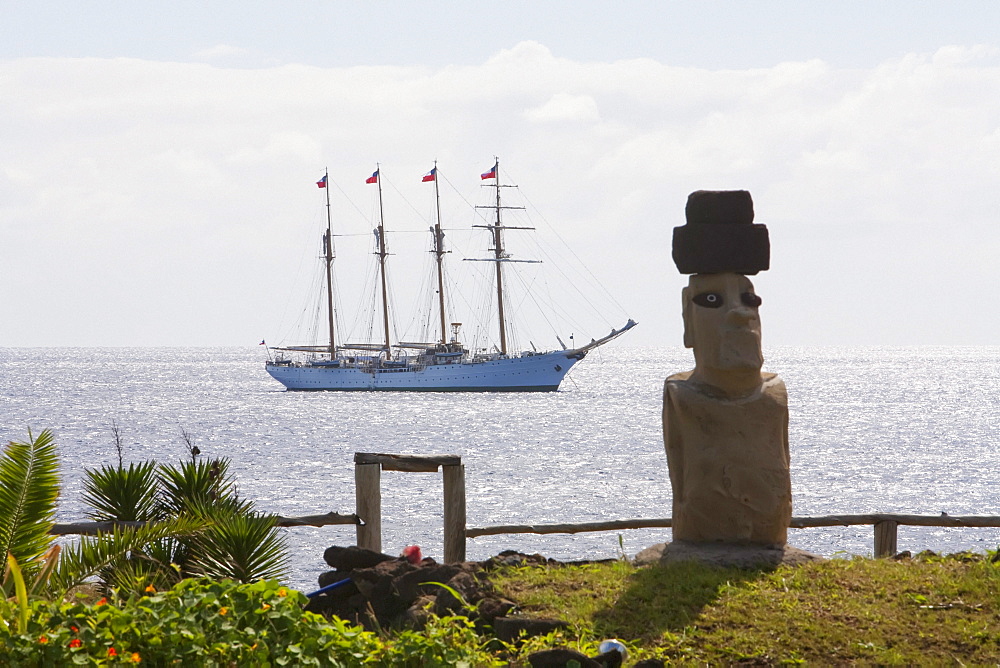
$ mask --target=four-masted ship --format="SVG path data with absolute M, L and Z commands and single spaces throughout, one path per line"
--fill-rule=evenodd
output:
M 447 327 L 444 269 L 444 233 L 441 225 L 440 202 L 436 164 L 423 181 L 434 181 L 436 221 L 431 229 L 436 267 L 439 329 L 437 341 L 430 343 L 392 342 L 390 338 L 388 286 L 386 276 L 387 249 L 382 209 L 382 187 L 379 169 L 366 181 L 378 185 L 379 217 L 376 235 L 383 341 L 374 343 L 353 344 L 338 342 L 335 324 L 333 267 L 334 262 L 332 221 L 327 173 L 316 185 L 326 188 L 327 226 L 323 238 L 326 291 L 326 311 L 329 340 L 322 345 L 269 347 L 278 354 L 266 362 L 265 368 L 269 374 L 290 390 L 391 391 L 445 391 L 508 392 L 555 391 L 574 364 L 584 358 L 588 352 L 616 338 L 636 325 L 630 318 L 623 327 L 583 346 L 540 352 L 535 350 L 516 352 L 509 349 L 504 292 L 504 265 L 513 262 L 532 262 L 510 258 L 504 247 L 504 230 L 532 228 L 505 226 L 502 213 L 507 207 L 502 204 L 499 165 L 497 160 L 492 168 L 481 175 L 482 180 L 492 179 L 495 195 L 489 208 L 493 210 L 492 223 L 473 226 L 487 229 L 492 240 L 492 257 L 475 260 L 493 262 L 499 342 L 490 350 L 471 351 L 460 341 L 461 323 L 453 323 Z

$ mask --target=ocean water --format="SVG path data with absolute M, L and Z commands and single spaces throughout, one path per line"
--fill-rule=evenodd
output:
M 468 525 L 527 524 L 669 517 L 671 494 L 660 426 L 662 382 L 667 375 L 692 367 L 690 352 L 680 348 L 632 348 L 612 343 L 576 365 L 559 392 L 536 394 L 340 393 L 290 393 L 264 373 L 264 348 L 0 348 L 0 437 L 6 442 L 49 427 L 55 432 L 61 460 L 63 484 L 58 520 L 83 519 L 80 492 L 83 469 L 117 461 L 110 425 L 115 421 L 123 431 L 126 460 L 178 461 L 186 457 L 182 429 L 207 457 L 228 457 L 240 492 L 263 510 L 287 516 L 354 511 L 353 453 L 460 454 L 466 467 Z M 789 390 L 793 501 L 796 516 L 880 512 L 1000 516 L 1000 347 L 914 347 L 910 348 L 770 348 L 765 369 L 781 374 Z M 415 542 L 431 557 L 442 559 L 442 474 L 382 472 L 383 549 L 392 554 Z M 619 557 L 618 532 L 568 535 L 500 535 L 468 540 L 468 558 L 480 560 L 509 548 L 564 559 Z M 291 558 L 290 585 L 310 591 L 326 567 L 321 556 L 327 546 L 353 544 L 354 526 L 286 529 Z M 944 551 L 997 549 L 1000 529 L 899 528 L 899 549 Z M 790 531 L 790 544 L 828 556 L 873 553 L 872 527 L 830 527 Z M 629 556 L 650 545 L 670 540 L 670 529 L 621 531 L 621 544 Z

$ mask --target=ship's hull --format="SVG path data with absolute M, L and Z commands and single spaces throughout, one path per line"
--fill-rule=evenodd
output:
M 446 391 L 503 392 L 555 391 L 578 357 L 569 357 L 566 352 L 559 351 L 480 361 L 469 361 L 430 365 L 417 368 L 365 368 L 361 366 L 339 366 L 300 364 L 267 363 L 266 371 L 289 390 L 377 391 Z

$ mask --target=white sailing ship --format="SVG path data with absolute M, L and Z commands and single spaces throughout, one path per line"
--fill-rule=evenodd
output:
M 378 169 L 366 182 L 378 184 L 379 218 L 376 230 L 382 340 L 374 343 L 347 343 L 338 341 L 334 305 L 334 247 L 327 172 L 317 185 L 326 189 L 327 224 L 323 239 L 328 340 L 321 345 L 270 346 L 266 371 L 289 390 L 390 391 L 451 391 L 508 392 L 555 391 L 571 368 L 592 350 L 607 343 L 636 325 L 630 318 L 622 327 L 579 347 L 567 347 L 557 338 L 563 349 L 544 351 L 516 351 L 510 350 L 504 288 L 505 264 L 530 261 L 511 258 L 504 246 L 504 230 L 533 228 L 509 226 L 503 222 L 503 211 L 513 208 L 502 204 L 499 165 L 497 160 L 492 169 L 481 175 L 482 180 L 492 179 L 494 190 L 491 222 L 479 226 L 490 234 L 492 257 L 474 259 L 494 263 L 495 272 L 491 272 L 496 293 L 497 343 L 488 349 L 468 349 L 461 340 L 461 323 L 447 323 L 444 271 L 444 234 L 441 224 L 437 164 L 423 180 L 434 182 L 436 221 L 431 230 L 433 241 L 432 252 L 436 260 L 438 335 L 436 341 L 417 343 L 391 341 L 386 263 L 388 256 L 382 209 L 382 180 Z

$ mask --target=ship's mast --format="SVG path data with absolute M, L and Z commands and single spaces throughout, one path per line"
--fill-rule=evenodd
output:
M 388 301 L 387 290 L 386 265 L 387 251 L 384 226 L 384 216 L 383 212 L 380 168 L 378 164 L 375 179 L 378 186 L 379 206 L 379 220 L 376 232 L 378 239 L 378 254 L 380 266 L 381 289 L 384 333 L 384 345 L 386 360 L 391 359 L 391 349 L 389 329 Z
M 502 261 L 505 256 L 502 237 L 501 206 L 501 188 L 499 176 L 499 164 L 497 158 L 494 168 L 495 176 L 494 180 L 495 190 L 495 223 L 493 229 L 496 279 L 500 346 L 500 354 L 507 355 L 506 326 L 504 310 Z
M 494 257 L 487 260 L 495 263 L 497 295 L 498 323 L 500 342 L 500 353 L 506 355 L 508 351 L 503 282 L 503 273 L 502 264 L 509 262 L 516 262 L 537 263 L 537 260 L 515 260 L 510 258 L 503 246 L 503 238 L 502 233 L 504 229 L 527 230 L 535 229 L 530 227 L 515 227 L 503 225 L 501 211 L 505 209 L 521 209 L 525 207 L 514 207 L 502 205 L 500 192 L 502 187 L 517 187 L 501 185 L 499 175 L 499 160 L 496 159 L 493 169 L 481 178 L 494 178 L 495 202 L 492 206 L 479 208 L 490 208 L 494 210 L 495 220 L 493 224 L 472 226 L 486 228 L 492 232 Z
M 327 229 L 324 236 L 323 242 L 326 267 L 327 297 L 327 306 L 329 333 L 329 353 L 332 361 L 336 356 L 335 335 L 335 324 L 332 268 L 334 257 L 330 196 L 330 189 L 327 168 L 323 181 L 326 194 L 327 222 Z
M 440 328 L 440 344 L 447 344 L 444 283 L 443 274 L 443 257 L 446 252 L 444 248 L 444 235 L 441 225 L 440 200 L 437 171 L 437 164 L 435 160 L 433 171 L 435 187 L 436 215 L 436 225 L 431 229 L 434 241 L 433 251 L 436 257 L 438 285 Z

